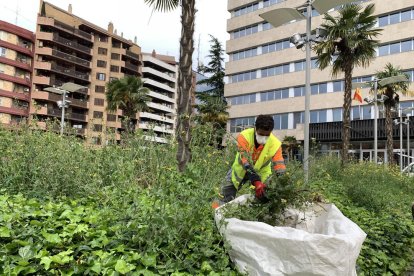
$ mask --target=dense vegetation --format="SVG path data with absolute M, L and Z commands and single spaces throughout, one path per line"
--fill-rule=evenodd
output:
M 0 275 L 7 275 L 67 275 L 94 274 L 117 275 L 237 275 L 226 252 L 226 245 L 216 230 L 211 202 L 217 193 L 219 185 L 234 157 L 234 150 L 230 147 L 223 151 L 216 150 L 214 133 L 206 126 L 194 129 L 192 143 L 193 158 L 184 173 L 178 173 L 175 161 L 175 144 L 155 145 L 147 141 L 138 133 L 122 145 L 112 145 L 101 148 L 90 148 L 74 137 L 62 138 L 53 133 L 27 129 L 16 131 L 0 130 L 0 209 Z M 358 261 L 358 267 L 360 275 L 401 275 L 411 263 L 414 233 L 409 211 L 414 192 L 411 186 L 412 180 L 384 167 L 367 164 L 352 164 L 342 171 L 338 159 L 315 159 L 311 168 L 311 188 L 321 193 L 325 199 L 333 202 L 368 234 Z M 293 176 L 299 182 L 302 177 Z

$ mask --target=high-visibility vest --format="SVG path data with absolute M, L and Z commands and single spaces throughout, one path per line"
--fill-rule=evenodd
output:
M 259 157 L 255 162 L 253 167 L 255 171 L 260 177 L 263 183 L 272 173 L 271 167 L 272 163 L 272 159 L 280 147 L 282 143 L 271 133 L 262 150 Z M 239 151 L 236 155 L 235 161 L 232 166 L 232 175 L 231 179 L 236 188 L 238 188 L 246 173 L 245 169 L 242 162 L 242 157 Z M 250 128 L 245 130 L 240 133 L 249 143 L 249 152 L 244 153 L 244 156 L 248 155 L 251 159 L 254 149 L 255 145 L 255 133 L 254 128 Z

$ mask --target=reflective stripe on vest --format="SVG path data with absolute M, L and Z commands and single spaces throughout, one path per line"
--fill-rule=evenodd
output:
M 281 142 L 272 134 L 270 134 L 269 138 L 263 148 L 258 159 L 255 163 L 253 167 L 256 172 L 260 177 L 262 181 L 265 181 L 272 173 L 270 165 L 274 156 L 281 145 Z M 238 152 L 232 166 L 232 181 L 237 189 L 244 177 L 246 172 L 244 168 L 242 163 L 242 159 L 240 153 Z M 250 128 L 245 130 L 240 133 L 247 141 L 249 145 L 249 151 L 247 154 L 251 159 L 254 149 L 254 134 L 255 136 L 254 128 Z

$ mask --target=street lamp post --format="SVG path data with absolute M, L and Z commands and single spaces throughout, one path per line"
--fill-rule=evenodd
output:
M 407 126 L 407 144 L 408 156 L 410 156 L 409 151 L 409 116 L 407 113 L 407 117 L 406 121 L 403 121 L 403 113 L 408 112 L 412 112 L 410 111 L 414 110 L 414 107 L 402 108 L 400 105 L 399 110 L 399 120 L 397 119 L 394 120 L 394 124 L 397 125 L 399 125 L 400 141 L 400 150 L 399 154 L 400 164 L 400 170 L 402 173 L 403 169 L 403 156 L 402 152 L 403 146 L 403 126 L 401 125 L 406 124 Z
M 381 97 L 378 97 L 378 83 L 382 87 L 391 84 L 399 82 L 407 81 L 406 75 L 398 75 L 381 79 L 375 78 L 371 81 L 364 82 L 360 83 L 353 83 L 351 88 L 357 88 L 372 87 L 373 83 L 374 91 L 374 97 L 370 99 L 368 97 L 364 99 L 368 104 L 374 104 L 374 163 L 378 165 L 378 122 L 377 124 L 378 118 L 378 102 L 383 102 L 389 98 L 385 95 L 381 95 Z
M 407 157 L 408 163 L 409 165 L 411 160 L 410 147 L 410 114 L 407 114 L 406 125 L 407 123 Z
M 70 101 L 66 99 L 68 93 L 73 92 L 75 92 L 81 89 L 84 89 L 88 87 L 86 87 L 73 83 L 67 82 L 69 83 L 65 83 L 60 87 L 50 87 L 43 89 L 46 91 L 58 94 L 62 94 L 62 101 L 57 101 L 58 107 L 62 109 L 61 118 L 60 131 L 60 135 L 63 136 L 64 126 L 64 122 L 65 110 L 69 105 Z
M 306 3 L 296 8 L 281 8 L 272 10 L 259 15 L 261 17 L 268 22 L 274 27 L 278 27 L 294 20 L 301 20 L 306 19 L 306 34 L 303 39 L 300 34 L 296 34 L 291 38 L 291 42 L 295 44 L 296 48 L 300 48 L 306 43 L 306 50 L 305 95 L 304 142 L 304 165 L 305 183 L 308 183 L 309 171 L 309 136 L 310 102 L 310 81 L 311 59 L 311 47 L 310 43 L 314 41 L 316 42 L 321 39 L 317 33 L 314 38 L 311 35 L 311 27 L 312 7 L 316 9 L 320 14 L 324 14 L 331 9 L 340 5 L 355 2 L 355 0 L 307 0 Z M 305 10 L 306 12 L 306 16 L 302 15 Z

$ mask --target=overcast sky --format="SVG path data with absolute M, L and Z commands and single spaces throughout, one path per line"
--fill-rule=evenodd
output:
M 48 2 L 65 10 L 67 10 L 69 4 L 72 4 L 72 13 L 107 30 L 108 22 L 113 22 L 114 26 L 120 36 L 122 31 L 124 38 L 133 40 L 137 35 L 137 41 L 144 52 L 151 52 L 154 48 L 158 53 L 176 56 L 177 60 L 179 55 L 179 40 L 181 31 L 180 14 L 180 9 L 169 13 L 153 12 L 151 8 L 146 5 L 143 0 L 49 0 Z M 200 36 L 200 43 L 199 52 L 201 61 L 208 62 L 205 58 L 210 48 L 209 40 L 210 40 L 209 34 L 213 35 L 219 39 L 225 49 L 225 42 L 230 38 L 226 30 L 226 22 L 230 15 L 227 11 L 227 0 L 196 0 L 196 7 L 198 11 L 196 14 L 195 39 L 195 50 L 193 58 L 194 62 L 197 60 L 198 52 L 198 41 Z M 0 19 L 15 24 L 17 18 L 17 25 L 24 28 L 34 31 L 39 4 L 39 0 L 0 0 Z

